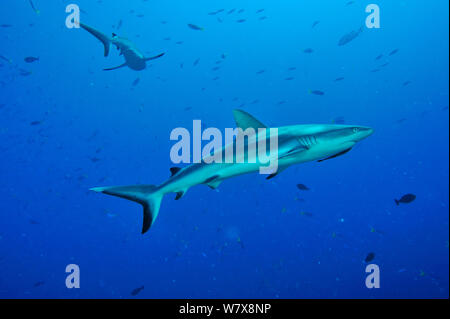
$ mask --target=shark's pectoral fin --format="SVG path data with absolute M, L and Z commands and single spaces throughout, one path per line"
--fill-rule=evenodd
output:
M 273 178 L 286 169 L 289 166 L 285 166 L 281 167 L 278 167 L 277 171 L 273 173 L 266 177 L 266 180 L 269 180 Z
M 145 57 L 145 61 L 148 61 L 156 59 L 161 57 L 165 55 L 165 53 L 162 53 L 155 56 L 146 58 Z
M 126 62 L 123 64 L 115 67 L 109 68 L 104 69 L 104 71 L 116 70 L 117 69 L 127 66 L 127 63 Z
M 245 131 L 247 128 L 251 128 L 255 130 L 257 132 L 259 127 L 260 128 L 267 128 L 265 125 L 248 113 L 242 110 L 236 109 L 237 110 L 233 110 L 233 114 L 237 127 L 240 128 Z
M 349 148 L 336 154 L 326 158 L 318 160 L 317 162 L 321 162 L 327 160 L 341 156 L 345 154 L 351 150 L 353 148 Z
M 303 152 L 308 149 L 308 148 L 299 144 L 294 146 L 286 152 L 278 156 L 278 159 L 286 158 L 286 157 L 298 155 L 299 153 Z

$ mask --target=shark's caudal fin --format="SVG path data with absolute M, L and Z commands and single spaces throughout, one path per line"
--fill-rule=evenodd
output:
M 158 214 L 160 207 L 161 202 L 163 195 L 157 192 L 157 187 L 153 185 L 132 185 L 128 186 L 104 187 L 92 188 L 91 190 L 102 193 L 126 199 L 136 202 L 142 205 L 144 210 L 144 216 L 143 221 L 142 234 L 146 233 L 149 229 L 155 220 Z
M 101 32 L 93 28 L 82 23 L 80 23 L 80 26 L 84 29 L 90 33 L 103 43 L 104 47 L 104 55 L 105 57 L 108 56 L 110 48 L 111 41 L 110 38 Z

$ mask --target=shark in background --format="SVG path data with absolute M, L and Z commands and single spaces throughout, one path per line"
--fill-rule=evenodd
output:
M 136 202 L 142 205 L 144 209 L 144 215 L 142 233 L 146 233 L 149 229 L 158 215 L 163 196 L 169 193 L 176 193 L 176 200 L 180 199 L 190 187 L 201 184 L 205 184 L 215 190 L 226 179 L 247 173 L 258 172 L 263 162 L 259 159 L 254 162 L 235 162 L 229 163 L 225 162 L 219 163 L 206 161 L 208 157 L 215 156 L 212 154 L 203 158 L 201 163 L 192 164 L 183 168 L 171 167 L 172 176 L 159 186 L 153 185 L 135 185 L 91 188 L 94 191 L 126 199 Z M 368 127 L 349 125 L 321 124 L 311 124 L 307 125 L 298 125 L 278 127 L 277 169 L 266 178 L 271 179 L 291 165 L 312 161 L 322 161 L 340 156 L 350 151 L 354 145 L 372 134 L 374 129 Z M 234 110 L 233 115 L 238 128 L 244 130 L 251 128 L 258 132 L 258 129 L 267 127 L 247 112 L 240 110 Z M 224 147 L 221 151 L 229 147 L 235 147 L 236 141 Z M 248 141 L 257 139 L 255 132 L 254 136 L 249 136 Z M 248 148 L 244 148 L 242 152 L 247 153 Z
M 120 50 L 120 54 L 125 58 L 125 62 L 121 65 L 115 67 L 104 69 L 105 71 L 114 70 L 127 66 L 131 69 L 138 71 L 146 69 L 146 62 L 152 60 L 162 57 L 165 53 L 162 53 L 152 57 L 145 57 L 137 47 L 131 41 L 126 38 L 120 37 L 113 33 L 111 38 L 103 33 L 87 25 L 80 23 L 80 26 L 94 36 L 103 43 L 104 47 L 104 55 L 106 58 L 109 54 L 111 44 L 115 45 L 118 50 Z

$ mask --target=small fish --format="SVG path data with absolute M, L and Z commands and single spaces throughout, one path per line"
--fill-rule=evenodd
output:
M 234 8 L 230 10 L 226 13 L 228 14 L 231 14 L 237 10 Z
M 338 82 L 344 80 L 344 77 L 339 77 L 335 79 L 334 82 Z
M 387 62 L 381 65 L 380 64 L 380 68 L 385 67 L 389 65 L 389 62 Z
M 136 288 L 132 290 L 131 295 L 134 296 L 138 295 L 144 288 L 144 286 L 143 286 Z
M 266 71 L 264 70 L 260 70 L 255 73 L 257 74 L 262 74 Z
M 306 191 L 310 190 L 310 188 L 303 184 L 298 184 L 296 185 L 299 190 Z
M 366 257 L 364 261 L 366 262 L 366 263 L 371 261 L 374 260 L 375 256 L 376 255 L 372 252 L 370 252 Z
M 243 23 L 246 22 L 246 19 L 240 19 L 235 22 L 239 23 Z
M 205 29 L 201 27 L 194 24 L 187 24 L 187 26 L 193 30 L 202 31 Z
M 30 224 L 35 225 L 39 225 L 39 222 L 35 220 L 31 219 L 30 220 Z
M 137 78 L 133 81 L 132 86 L 134 87 L 140 82 L 140 78 Z
M 312 94 L 322 96 L 326 93 L 325 92 L 318 90 L 313 90 L 309 92 Z
M 29 0 L 30 5 L 35 13 L 38 14 L 41 12 L 37 9 L 32 1 L 33 0 Z
M 399 205 L 401 203 L 407 204 L 412 202 L 416 199 L 416 195 L 412 194 L 405 194 L 407 195 L 403 195 L 399 200 L 395 199 L 394 198 L 396 205 Z
M 37 282 L 32 286 L 36 288 L 37 287 L 39 287 L 45 284 L 45 282 L 43 281 L 39 281 Z
M 373 69 L 369 72 L 374 73 L 378 72 L 381 70 L 377 68 L 375 69 Z
M 307 54 L 312 53 L 314 52 L 312 48 L 308 48 L 303 50 L 304 53 L 309 53 Z
M 346 3 L 346 6 L 349 6 L 355 3 L 355 1 L 350 1 Z
M 200 61 L 200 58 L 198 58 L 194 61 L 193 66 L 197 66 Z
M 35 120 L 37 121 L 34 121 L 30 122 L 30 125 L 33 126 L 39 125 L 43 122 L 41 121 Z
M 95 163 L 100 161 L 100 159 L 96 157 L 90 157 L 91 162 Z
M 345 120 L 344 117 L 340 116 L 335 118 L 334 118 L 332 122 L 335 124 L 345 124 Z
M 308 217 L 313 217 L 313 214 L 308 212 L 301 211 L 300 214 L 300 215 Z
M 12 60 L 2 55 L 0 55 L 0 59 L 1 59 L 9 63 L 12 63 Z
M 267 16 L 263 16 L 259 18 L 259 20 L 263 20 L 267 19 Z
M 363 31 L 363 27 L 360 27 L 357 31 L 354 30 L 342 36 L 338 42 L 338 46 L 342 46 L 350 42 L 360 35 L 359 34 Z
M 412 82 L 410 81 L 406 81 L 402 83 L 402 86 L 406 86 L 410 84 Z
M 289 77 L 285 78 L 286 81 L 290 81 L 296 79 L 293 77 Z
M 3 28 L 9 28 L 13 26 L 9 24 L 8 24 L 0 24 L 0 27 Z
M 315 21 L 314 21 L 311 27 L 312 28 L 313 28 L 319 24 L 321 22 L 317 20 Z
M 389 56 L 391 56 L 395 54 L 399 51 L 399 49 L 396 49 L 392 50 L 389 54 Z
M 123 21 L 121 20 L 119 20 L 118 24 L 116 29 L 118 30 L 122 27 Z
M 296 70 L 296 67 L 290 67 L 289 66 L 288 71 L 292 71 Z
M 399 123 L 399 124 L 404 122 L 405 120 L 406 122 L 406 118 L 402 118 L 400 119 L 395 122 Z
M 381 54 L 379 55 L 375 58 L 375 60 L 379 60 L 385 55 Z
M 29 71 L 23 69 L 19 69 L 19 74 L 22 76 L 28 76 L 32 74 L 32 73 L 33 72 Z

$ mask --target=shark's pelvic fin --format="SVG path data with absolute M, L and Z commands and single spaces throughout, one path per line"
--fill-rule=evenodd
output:
M 146 58 L 145 57 L 145 61 L 148 61 L 156 59 L 161 57 L 165 55 L 165 53 L 162 53 L 155 56 Z
M 104 69 L 104 71 L 109 71 L 119 69 L 128 65 L 127 64 L 126 62 L 121 65 L 115 67 L 109 68 Z
M 110 38 L 101 32 L 93 28 L 82 23 L 80 23 L 80 26 L 84 29 L 90 33 L 103 43 L 104 47 L 104 55 L 105 57 L 108 56 L 110 48 L 111 41 Z
M 212 181 L 206 184 L 210 187 L 210 188 L 214 190 L 218 188 L 223 181 L 224 180 L 215 180 L 213 181 Z
M 143 221 L 142 234 L 146 233 L 149 229 L 155 220 L 159 212 L 161 202 L 163 195 L 157 192 L 157 187 L 153 185 L 131 185 L 129 186 L 105 187 L 92 188 L 91 190 L 102 193 L 126 199 L 136 202 L 142 205 L 144 209 L 143 214 Z
M 318 160 L 317 162 L 321 162 L 327 160 L 341 156 L 345 154 L 351 150 L 353 148 L 349 148 L 336 154 L 326 158 Z
M 265 128 L 267 127 L 258 120 L 248 113 L 242 110 L 236 109 L 234 111 L 233 109 L 233 114 L 237 127 L 240 128 L 245 131 L 248 128 L 252 128 L 257 132 L 259 127 L 260 128 Z

